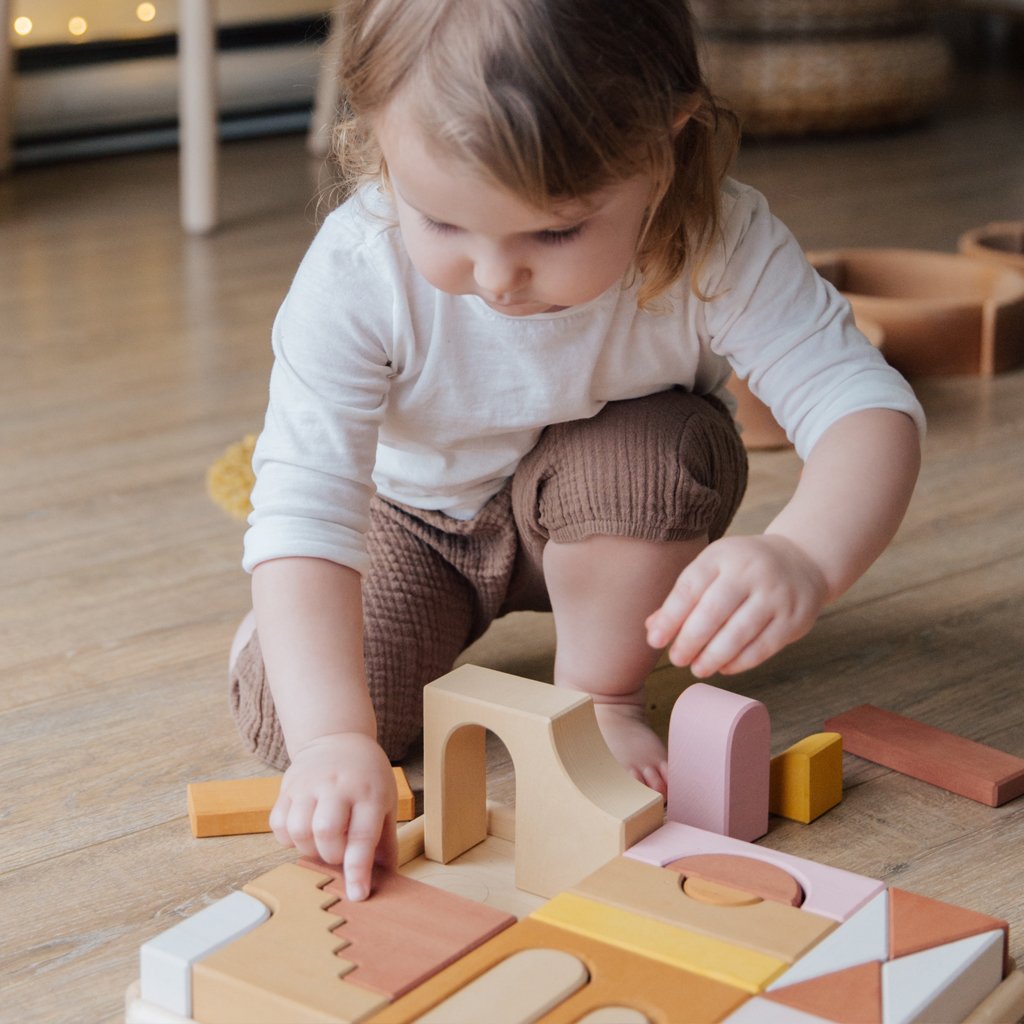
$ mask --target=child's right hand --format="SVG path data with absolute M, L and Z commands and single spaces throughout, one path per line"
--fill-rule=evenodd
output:
M 397 795 L 393 770 L 382 748 L 364 733 L 353 732 L 321 736 L 296 751 L 282 782 L 281 792 L 270 816 L 271 829 L 282 845 L 293 846 L 306 856 L 318 857 L 327 864 L 343 865 L 347 899 L 356 901 L 369 896 L 374 863 L 393 869 L 397 863 L 397 839 L 395 822 Z

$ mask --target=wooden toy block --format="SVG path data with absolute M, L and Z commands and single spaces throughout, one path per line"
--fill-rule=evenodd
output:
M 965 1020 L 965 1024 L 1016 1024 L 1024 1018 L 1024 973 L 1018 970 L 1012 970 L 997 988 L 976 1007 Z
M 610 862 L 574 887 L 572 893 L 700 936 L 752 950 L 788 965 L 794 962 L 835 928 L 835 921 L 781 903 L 759 900 L 753 904 L 728 906 L 712 905 L 691 898 L 683 890 L 683 876 L 675 871 L 653 866 L 628 857 L 620 857 Z M 534 913 L 545 914 L 544 907 Z
M 670 721 L 668 743 L 669 762 L 667 816 L 668 820 L 749 841 L 759 838 L 768 832 L 770 741 L 770 719 L 763 703 L 705 684 L 696 682 L 683 691 L 674 705 Z
M 140 998 L 163 1009 L 187 1018 L 192 1016 L 192 964 L 231 942 L 267 919 L 270 913 L 266 905 L 259 900 L 242 892 L 233 892 L 145 943 L 140 950 Z
M 543 1017 L 544 1024 L 579 1024 L 589 1012 L 624 1003 L 630 1010 L 641 1013 L 650 1024 L 679 1024 L 681 1007 L 685 1007 L 686 1024 L 710 1024 L 725 1017 L 749 996 L 746 992 L 581 935 L 527 917 L 450 966 L 395 1003 L 379 1011 L 368 1024 L 409 1024 L 492 968 L 520 950 L 538 948 L 566 951 L 586 964 L 590 981 Z M 491 1014 L 479 1018 L 492 1024 Z M 630 1019 L 622 1016 L 622 1024 Z
M 367 901 L 347 901 L 342 870 L 303 858 L 298 864 L 333 879 L 323 889 L 339 898 L 331 911 L 344 917 L 333 933 L 346 942 L 343 956 L 355 966 L 345 980 L 394 999 L 515 922 L 516 917 L 479 903 L 380 868 L 374 871 L 372 896 Z
M 746 1002 L 737 1010 L 725 1019 L 724 1024 L 830 1024 L 826 1019 L 781 1004 L 762 997 L 756 997 Z
M 564 951 L 545 949 L 528 949 L 519 951 L 493 967 L 418 1019 L 419 1024 L 480 1024 L 483 1020 L 493 1024 L 525 1024 L 538 1019 L 584 986 L 589 980 L 587 968 L 578 958 Z
M 516 770 L 516 885 L 528 891 L 549 897 L 567 887 L 661 825 L 664 816 L 660 796 L 637 781 L 616 762 L 600 733 L 590 698 L 545 684 L 465 664 L 424 689 L 425 850 L 427 858 L 447 863 L 486 837 L 487 823 L 484 742 L 486 728 L 495 733 L 507 747 Z
M 193 836 L 198 838 L 270 832 L 269 815 L 279 796 L 282 775 L 229 780 L 218 780 L 187 784 L 188 811 Z M 398 796 L 398 808 L 396 820 L 402 822 L 411 820 L 415 814 L 415 800 L 404 771 L 400 766 L 393 766 Z
M 791 874 L 805 893 L 802 910 L 843 922 L 885 888 L 882 882 L 839 869 L 724 836 L 669 821 L 661 828 L 627 850 L 625 855 L 660 867 L 688 856 L 699 854 L 735 854 L 772 864 Z
M 883 891 L 826 937 L 769 986 L 770 991 L 826 975 L 830 975 L 870 961 L 884 962 L 889 958 L 888 891 Z
M 885 1024 L 930 1024 L 937 1021 L 961 1021 L 998 987 L 1002 978 L 1004 960 L 1002 931 L 991 931 L 890 961 L 882 967 L 883 1017 Z
M 269 815 L 279 795 L 282 776 L 275 776 L 190 783 L 187 787 L 188 812 L 193 836 L 198 838 L 270 832 Z
M 936 786 L 991 806 L 997 806 L 1024 794 L 1024 759 L 897 714 L 866 704 L 829 719 L 825 726 L 841 733 L 846 751 Z
M 769 863 L 744 856 L 729 854 L 707 854 L 687 857 L 668 863 L 665 867 L 684 875 L 687 883 L 695 879 L 713 882 L 768 900 L 794 907 L 802 904 L 804 896 L 802 889 L 790 873 Z
M 889 888 L 889 958 L 906 956 L 933 947 L 998 929 L 1002 930 L 1004 937 L 1004 954 L 1008 948 L 1008 922 L 985 914 L 896 888 Z
M 842 737 L 837 733 L 820 733 L 805 738 L 773 758 L 770 763 L 770 813 L 807 824 L 838 804 L 842 798 L 843 781 L 842 770 Z
M 817 977 L 764 993 L 762 998 L 841 1024 L 882 1024 L 882 963 L 868 962 L 830 974 Z
M 403 824 L 397 829 L 398 847 L 398 866 L 401 867 L 423 854 L 424 850 L 424 820 L 422 814 L 411 821 Z
M 755 994 L 764 988 L 787 967 L 785 960 L 665 923 L 666 922 L 570 893 L 562 893 L 533 913 L 532 918 L 600 941 Z
M 193 1015 L 204 1024 L 278 1024 L 283 1020 L 335 1024 L 349 1024 L 362 1019 L 386 1002 L 386 998 L 342 979 L 355 965 L 337 955 L 347 942 L 331 932 L 344 920 L 332 911 L 338 899 L 321 889 L 332 877 L 294 864 L 283 864 L 245 886 L 243 891 L 265 903 L 272 913 L 268 921 L 193 966 Z
M 404 770 L 401 766 L 393 766 L 393 771 L 395 778 L 398 800 L 397 804 L 396 821 L 403 822 L 412 820 L 415 816 L 415 798 Z
M 651 1024 L 651 1020 L 639 1011 L 625 1006 L 608 1006 L 594 1011 L 579 1019 L 578 1024 Z

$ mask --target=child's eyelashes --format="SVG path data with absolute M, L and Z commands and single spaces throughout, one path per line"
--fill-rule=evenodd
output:
M 534 233 L 533 237 L 543 245 L 561 245 L 576 239 L 583 231 L 584 225 L 583 223 L 564 229 L 546 229 Z M 424 215 L 420 215 L 425 228 L 433 232 L 444 235 L 458 234 L 462 229 L 452 224 L 437 221 Z
M 580 224 L 566 229 L 552 230 L 545 230 L 538 233 L 536 237 L 544 244 L 553 245 L 564 244 L 575 239 L 582 233 L 583 225 Z
M 456 226 L 446 223 L 436 221 L 424 215 L 421 215 L 423 225 L 430 230 L 440 234 L 452 234 L 459 230 Z

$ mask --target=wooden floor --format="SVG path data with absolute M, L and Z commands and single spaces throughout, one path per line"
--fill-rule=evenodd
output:
M 288 856 L 269 836 L 193 841 L 185 817 L 185 784 L 192 780 L 262 773 L 237 740 L 225 703 L 225 658 L 234 625 L 248 605 L 248 582 L 239 567 L 241 527 L 212 506 L 204 494 L 204 470 L 224 447 L 260 425 L 268 370 L 270 321 L 314 229 L 318 180 L 297 136 L 224 147 L 224 228 L 210 239 L 182 239 L 176 223 L 175 154 L 159 153 L 19 171 L 0 183 L 0 964 L 3 1020 L 51 1024 L 117 1021 L 139 943 Z M 803 641 L 728 686 L 768 703 L 776 750 L 821 727 L 824 717 L 868 700 L 1024 756 L 1024 371 L 993 379 L 935 379 L 916 382 L 931 421 L 923 477 L 906 522 L 891 550 Z M 978 223 L 1024 216 L 1023 80 L 978 78 L 961 82 L 943 116 L 913 130 L 822 142 L 749 144 L 738 174 L 762 189 L 807 248 L 873 244 L 953 249 L 959 232 Z M 994 810 L 848 757 L 843 805 L 808 828 L 775 820 L 767 844 L 1010 919 L 1014 955 L 1024 958 L 1024 799 Z M 520 616 L 501 622 L 470 655 L 474 660 L 529 676 L 550 677 L 553 632 L 545 616 Z M 759 530 L 786 499 L 799 471 L 793 454 L 758 454 L 736 530 Z M 665 669 L 656 681 L 661 693 L 686 684 L 686 673 Z

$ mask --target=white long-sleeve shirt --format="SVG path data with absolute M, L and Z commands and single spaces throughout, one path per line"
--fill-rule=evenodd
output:
M 274 362 L 267 418 L 253 458 L 257 477 L 243 562 L 247 570 L 268 559 L 289 556 L 319 557 L 367 571 L 364 537 L 372 492 L 423 509 L 440 509 L 455 517 L 468 518 L 497 493 L 547 425 L 595 416 L 607 402 L 643 396 L 676 386 L 725 398 L 724 386 L 732 368 L 769 407 L 803 459 L 832 422 L 857 410 L 883 408 L 904 411 L 924 429 L 924 415 L 910 387 L 855 328 L 847 302 L 810 267 L 791 233 L 771 215 L 760 193 L 730 180 L 723 194 L 723 240 L 705 263 L 699 282 L 707 302 L 694 295 L 687 272 L 650 312 L 637 308 L 637 286 L 623 281 L 586 304 L 524 318 L 501 315 L 476 296 L 454 296 L 438 291 L 418 274 L 407 256 L 387 198 L 374 188 L 365 189 L 329 215 L 302 262 L 273 327 Z

